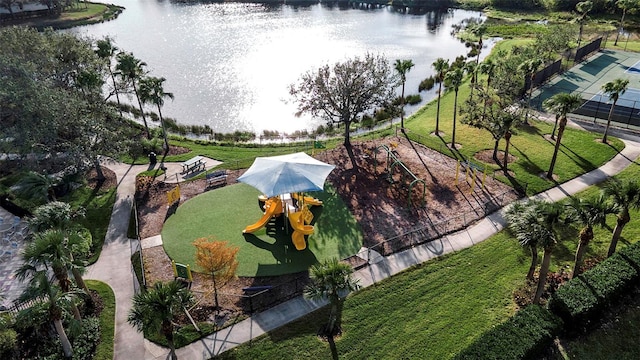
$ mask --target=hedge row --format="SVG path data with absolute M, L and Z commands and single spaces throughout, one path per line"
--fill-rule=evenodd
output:
M 550 300 L 549 305 L 550 310 L 561 317 L 566 323 L 576 329 L 587 326 L 591 321 L 600 317 L 601 311 L 611 303 L 616 300 L 637 284 L 640 277 L 640 242 L 628 246 L 617 252 L 594 268 L 575 278 L 560 287 Z
M 536 305 L 531 305 L 519 311 L 507 321 L 485 332 L 469 346 L 456 356 L 455 360 L 472 359 L 537 359 L 539 354 L 547 349 L 562 328 L 562 320 L 546 309 Z

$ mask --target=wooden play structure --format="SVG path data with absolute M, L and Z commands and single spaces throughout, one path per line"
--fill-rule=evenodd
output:
M 416 204 L 414 204 L 411 196 L 413 189 L 416 184 L 422 184 L 422 199 L 419 206 L 424 207 L 426 203 L 426 184 L 424 180 L 416 177 L 399 158 L 397 154 L 386 145 L 379 145 L 374 151 L 374 168 L 377 173 L 377 154 L 383 149 L 387 156 L 386 161 L 387 179 L 390 183 L 394 183 L 393 175 L 395 171 L 399 171 L 401 175 L 401 179 L 400 183 L 405 184 L 410 180 L 408 187 L 408 194 L 407 199 L 408 207 L 410 208 Z

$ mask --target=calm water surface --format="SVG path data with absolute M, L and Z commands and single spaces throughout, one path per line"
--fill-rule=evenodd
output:
M 314 128 L 324 122 L 309 117 L 295 118 L 296 109 L 288 93 L 288 86 L 296 81 L 304 72 L 369 52 L 386 56 L 391 64 L 397 59 L 411 59 L 416 65 L 408 74 L 405 94 L 416 94 L 420 80 L 433 74 L 432 64 L 438 56 L 451 59 L 467 52 L 465 46 L 451 36 L 451 26 L 466 18 L 481 17 L 480 13 L 460 10 L 422 15 L 401 14 L 389 9 L 364 10 L 331 8 L 320 5 L 301 7 L 284 6 L 270 7 L 254 4 L 181 4 L 155 0 L 111 0 L 127 8 L 116 20 L 72 29 L 67 31 L 94 38 L 111 37 L 118 48 L 132 53 L 147 64 L 151 76 L 166 77 L 165 90 L 175 95 L 175 101 L 167 100 L 163 109 L 163 115 L 174 118 L 181 124 L 209 125 L 217 132 L 277 130 L 283 132 Z M 422 93 L 423 104 L 435 95 L 434 90 Z M 420 106 L 407 108 L 409 114 Z M 490 50 L 485 47 L 483 57 Z

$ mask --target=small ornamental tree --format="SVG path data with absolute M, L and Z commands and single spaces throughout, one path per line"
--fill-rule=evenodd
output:
M 236 257 L 239 247 L 227 246 L 227 241 L 217 241 L 213 238 L 199 238 L 193 243 L 196 248 L 196 263 L 208 273 L 212 275 L 214 291 L 214 296 L 216 308 L 219 308 L 219 303 L 217 291 L 218 287 L 224 286 L 228 281 L 234 278 L 238 264 Z

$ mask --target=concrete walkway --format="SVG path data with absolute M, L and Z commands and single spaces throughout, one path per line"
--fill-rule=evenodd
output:
M 144 339 L 143 335 L 126 322 L 131 305 L 131 300 L 136 291 L 137 283 L 131 264 L 131 256 L 137 249 L 137 240 L 127 238 L 127 233 L 135 190 L 135 178 L 138 173 L 149 169 L 149 165 L 128 165 L 104 158 L 102 164 L 116 173 L 118 184 L 116 196 L 111 218 L 100 257 L 97 262 L 88 268 L 85 278 L 99 280 L 109 284 L 115 293 L 116 305 L 114 347 L 114 359 L 137 359 L 154 358 L 168 352 L 162 348 Z M 168 178 L 175 182 L 185 180 L 180 174 L 182 168 L 180 163 L 166 163 Z M 211 159 L 205 159 L 206 169 L 216 166 L 221 162 Z
M 91 268 L 87 277 L 106 281 L 116 292 L 116 314 L 115 359 L 167 359 L 168 349 L 159 347 L 146 340 L 126 322 L 126 317 L 131 305 L 131 298 L 134 293 L 134 281 L 129 259 L 133 245 L 132 240 L 126 238 L 126 234 L 134 189 L 135 174 L 147 168 L 117 164 L 106 166 L 115 171 L 119 178 L 118 196 L 100 260 Z M 355 272 L 355 276 L 364 288 L 415 265 L 445 254 L 461 250 L 483 241 L 503 229 L 506 225 L 501 210 L 485 218 L 469 228 L 419 246 L 382 258 Z M 325 305 L 325 301 L 310 301 L 300 296 L 263 312 L 255 314 L 250 318 L 210 335 L 203 339 L 177 350 L 178 357 L 185 359 L 208 359 L 215 355 L 237 346 L 297 319 Z M 602 167 L 535 196 L 539 198 L 556 201 L 576 193 L 594 184 L 601 182 L 623 170 L 633 161 L 640 156 L 640 137 L 612 130 L 611 135 L 623 139 L 626 145 L 625 149 Z M 165 164 L 170 170 L 173 164 Z M 572 122 L 570 126 L 581 126 Z

